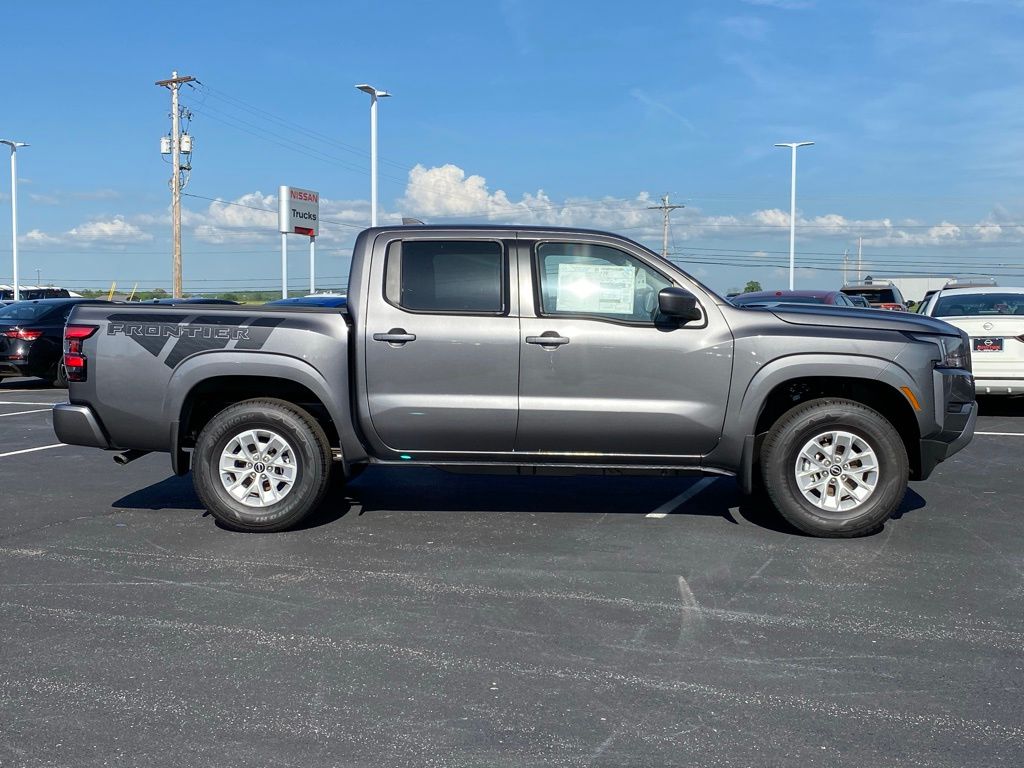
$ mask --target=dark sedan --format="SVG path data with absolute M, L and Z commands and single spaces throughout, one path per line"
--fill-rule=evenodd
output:
M 734 305 L 744 307 L 759 306 L 757 307 L 774 306 L 780 304 L 818 304 L 848 307 L 855 306 L 846 295 L 839 291 L 817 291 L 805 290 L 799 291 L 777 290 L 752 292 L 739 295 L 729 299 Z
M 40 377 L 48 380 L 55 386 L 66 386 L 67 378 L 62 364 L 64 327 L 73 306 L 83 303 L 110 303 L 102 301 L 79 298 L 18 301 L 0 309 L 0 379 L 10 377 Z

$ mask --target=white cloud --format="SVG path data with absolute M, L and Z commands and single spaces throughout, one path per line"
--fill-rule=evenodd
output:
M 110 219 L 90 221 L 73 228 L 66 233 L 66 238 L 70 240 L 76 240 L 89 242 L 100 241 L 127 243 L 149 241 L 153 239 L 152 235 L 126 220 L 124 216 L 118 215 Z
M 23 242 L 32 245 L 56 245 L 60 244 L 64 241 L 59 237 L 52 236 L 38 229 L 33 229 L 18 238 Z
M 95 243 L 118 244 L 125 245 L 153 240 L 153 235 L 131 222 L 121 215 L 116 215 L 108 219 L 98 219 L 86 222 L 59 234 L 51 234 L 38 229 L 33 229 L 18 238 L 27 245 L 45 246 L 67 244 L 85 246 Z
M 399 202 L 403 213 L 430 221 L 442 218 L 559 226 L 582 226 L 616 230 L 643 229 L 645 234 L 660 232 L 660 219 L 655 220 L 645 207 L 654 203 L 646 192 L 634 198 L 627 200 L 617 198 L 583 199 L 569 199 L 557 204 L 542 190 L 532 193 L 525 193 L 517 200 L 512 200 L 503 189 L 491 192 L 485 179 L 478 175 L 468 175 L 458 166 L 448 164 L 428 169 L 419 164 L 411 170 L 405 195 Z

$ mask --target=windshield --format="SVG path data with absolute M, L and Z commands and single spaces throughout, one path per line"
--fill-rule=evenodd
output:
M 985 294 L 958 294 L 943 295 L 938 298 L 932 315 L 938 317 L 1007 315 L 1024 315 L 1024 294 L 997 293 Z

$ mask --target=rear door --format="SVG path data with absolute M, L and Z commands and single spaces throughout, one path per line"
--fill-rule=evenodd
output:
M 721 437 L 731 376 L 733 339 L 725 320 L 710 300 L 703 305 L 703 319 L 683 325 L 666 322 L 657 314 L 658 290 L 671 285 L 697 290 L 676 280 L 654 261 L 611 244 L 569 240 L 520 244 L 522 351 L 520 381 L 520 416 L 515 451 L 527 454 L 563 454 L 569 460 L 587 455 L 622 457 L 626 462 L 649 463 L 703 455 L 715 447 Z
M 476 239 L 461 237 L 397 237 L 383 248 L 374 250 L 366 299 L 365 384 L 370 422 L 379 441 L 385 448 L 406 454 L 423 453 L 471 454 L 512 452 L 518 411 L 519 321 L 514 303 L 517 292 L 510 279 L 511 240 L 498 235 Z

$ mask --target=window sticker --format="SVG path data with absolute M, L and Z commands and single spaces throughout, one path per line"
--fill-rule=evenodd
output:
M 556 311 L 602 314 L 633 315 L 637 270 L 631 266 L 576 264 L 558 264 L 558 274 Z

